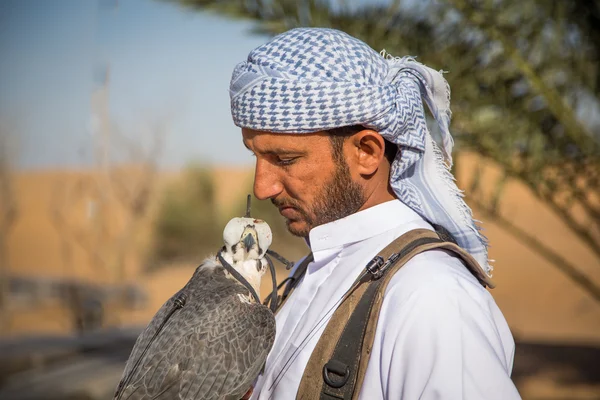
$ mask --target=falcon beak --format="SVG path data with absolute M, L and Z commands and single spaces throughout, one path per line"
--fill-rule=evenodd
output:
M 244 247 L 245 245 L 246 252 L 249 252 L 252 247 L 256 244 L 256 241 L 253 234 L 252 233 L 248 233 L 243 239 Z

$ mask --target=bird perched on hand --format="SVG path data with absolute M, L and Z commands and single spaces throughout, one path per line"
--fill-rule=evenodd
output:
M 261 278 L 271 262 L 265 255 L 272 241 L 272 233 L 267 223 L 261 220 L 249 218 L 249 211 L 246 218 L 233 218 L 226 226 L 223 234 L 225 245 L 215 258 L 207 258 L 196 270 L 188 283 L 162 306 L 146 328 L 137 339 L 114 397 L 117 400 L 175 399 L 238 400 L 248 391 L 262 369 L 275 337 L 275 322 L 273 314 L 268 308 L 260 303 L 258 296 Z

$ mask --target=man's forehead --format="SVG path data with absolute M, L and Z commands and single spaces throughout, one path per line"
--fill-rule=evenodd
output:
M 329 134 L 325 132 L 319 132 L 307 134 L 280 133 L 274 132 L 253 130 L 246 128 L 242 128 L 243 141 L 247 148 L 249 145 L 262 145 L 266 146 L 271 145 L 276 145 L 280 146 L 286 144 L 290 146 L 309 146 L 320 141 L 326 140 Z

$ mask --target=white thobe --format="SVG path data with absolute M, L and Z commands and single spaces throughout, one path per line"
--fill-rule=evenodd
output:
M 389 399 L 497 399 L 508 400 L 521 398 L 510 378 L 514 352 L 514 341 L 506 321 L 489 292 L 479 284 L 458 258 L 443 250 L 431 250 L 415 256 L 396 273 L 386 289 L 372 350 L 360 396 L 364 400 Z M 257 381 L 252 399 L 295 399 L 307 363 L 335 307 L 371 259 L 394 239 L 411 230 L 419 228 L 433 229 L 426 221 L 397 199 L 361 211 L 342 219 L 312 229 L 309 236 L 314 262 L 309 264 L 304 278 L 277 315 L 277 335 L 263 374 Z

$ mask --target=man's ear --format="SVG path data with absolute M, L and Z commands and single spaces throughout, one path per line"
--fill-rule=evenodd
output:
M 352 136 L 352 144 L 356 153 L 357 168 L 356 172 L 362 175 L 370 176 L 376 172 L 385 156 L 385 142 L 382 136 L 377 132 L 369 129 L 365 129 Z

